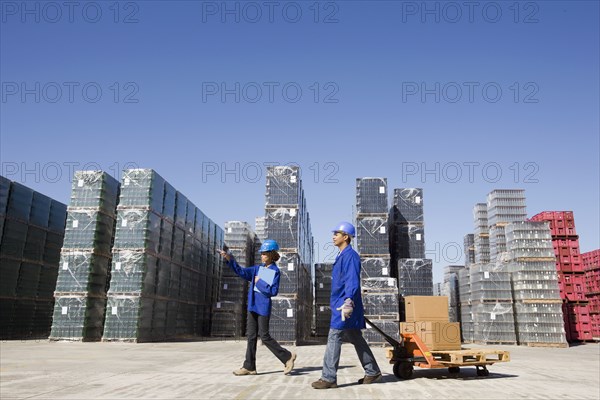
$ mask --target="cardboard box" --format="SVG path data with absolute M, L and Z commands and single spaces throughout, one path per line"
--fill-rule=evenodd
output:
M 457 322 L 420 321 L 419 321 L 414 322 L 400 322 L 400 333 L 408 333 L 417 334 L 422 341 L 423 341 L 430 351 L 461 350 L 461 343 L 460 324 Z
M 405 322 L 428 321 L 449 322 L 449 305 L 447 296 L 405 296 Z

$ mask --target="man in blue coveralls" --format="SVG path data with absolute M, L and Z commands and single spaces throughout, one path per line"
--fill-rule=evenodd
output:
M 369 384 L 379 381 L 382 375 L 372 352 L 362 335 L 361 329 L 366 328 L 364 317 L 364 312 L 361 295 L 360 276 L 361 265 L 359 255 L 350 244 L 352 237 L 356 235 L 354 226 L 348 222 L 340 222 L 333 231 L 333 243 L 340 251 L 333 265 L 330 304 L 332 313 L 327 345 L 323 363 L 323 369 L 321 379 L 312 383 L 312 388 L 319 389 L 337 388 L 337 373 L 341 352 L 342 338 L 353 344 L 366 375 L 357 382 L 360 384 Z

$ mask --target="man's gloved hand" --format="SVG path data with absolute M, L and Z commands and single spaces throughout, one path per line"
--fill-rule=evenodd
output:
M 341 312 L 341 317 L 342 321 L 346 321 L 345 320 L 350 318 L 352 314 L 354 308 L 354 304 L 352 300 L 353 299 L 347 298 L 342 306 L 341 306 L 335 309 Z

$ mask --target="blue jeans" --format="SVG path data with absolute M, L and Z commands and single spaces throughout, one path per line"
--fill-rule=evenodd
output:
M 363 337 L 360 329 L 349 329 L 341 330 L 330 328 L 328 336 L 328 340 L 324 358 L 322 375 L 321 379 L 330 382 L 336 382 L 337 378 L 337 371 L 339 364 L 342 342 L 342 337 L 354 345 L 357 354 L 366 375 L 371 376 L 378 375 L 380 371 L 372 351 Z

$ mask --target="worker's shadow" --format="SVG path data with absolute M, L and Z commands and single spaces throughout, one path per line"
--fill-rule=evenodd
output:
M 478 376 L 475 367 L 471 369 L 461 369 L 461 372 L 455 374 L 451 374 L 446 371 L 439 369 L 441 370 L 430 369 L 416 370 L 413 374 L 412 379 L 426 378 L 427 379 L 441 380 L 450 379 L 465 381 L 471 381 L 485 379 L 487 379 L 518 378 L 518 375 L 499 373 L 490 371 L 488 376 Z M 390 376 L 395 379 L 393 375 Z
M 292 376 L 297 376 L 306 375 L 311 372 L 317 371 L 321 371 L 322 370 L 322 366 L 317 366 L 319 367 L 303 367 L 295 368 L 291 371 L 289 375 Z M 277 374 L 281 374 L 281 370 L 278 370 L 276 371 L 262 372 L 257 375 Z M 349 365 L 347 366 L 339 366 L 339 368 L 337 369 L 351 368 L 355 366 Z
M 472 371 L 466 371 L 455 374 L 450 374 L 447 372 L 431 370 L 416 371 L 408 381 L 418 379 L 436 379 L 434 380 L 450 379 L 466 381 L 472 381 L 483 379 L 517 378 L 519 375 L 506 374 L 490 372 L 489 376 L 477 376 L 474 368 Z M 381 380 L 373 384 L 375 385 L 398 382 L 403 382 L 404 380 L 399 379 L 392 374 L 386 374 L 384 373 Z M 349 387 L 349 386 L 362 385 L 358 381 L 342 384 L 338 384 L 338 388 Z

